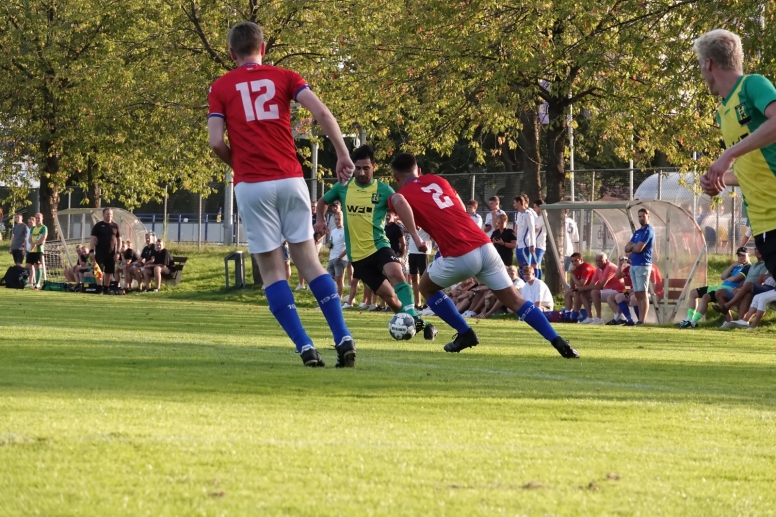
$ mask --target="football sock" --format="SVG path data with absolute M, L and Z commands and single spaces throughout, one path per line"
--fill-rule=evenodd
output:
M 294 297 L 287 281 L 281 280 L 265 288 L 265 292 L 271 311 L 284 330 L 294 343 L 298 352 L 300 352 L 304 346 L 313 344 L 311 340 L 303 328 L 296 309 Z
M 686 320 L 691 322 L 695 314 L 695 310 L 691 308 L 689 308 L 687 313 L 687 317 Z
M 579 313 L 580 317 L 580 319 L 584 321 L 584 320 L 588 318 L 588 315 L 585 308 L 581 309 Z
M 633 310 L 637 319 L 640 319 L 640 313 L 638 305 L 634 305 L 636 306 L 633 306 Z
M 703 319 L 704 314 L 703 314 L 698 311 L 696 311 L 692 318 L 692 321 L 695 323 L 699 322 L 702 317 Z
M 580 312 L 574 311 L 572 311 L 570 320 L 573 321 L 574 321 L 578 320 L 580 316 Z
M 618 306 L 622 314 L 626 319 L 627 321 L 632 323 L 633 321 L 631 315 L 630 309 L 627 302 L 623 301 L 618 303 Z
M 542 270 L 538 268 L 535 268 L 535 277 L 540 280 L 542 279 Z
M 546 340 L 551 341 L 558 336 L 542 311 L 531 302 L 527 300 L 520 308 L 517 313 L 522 319 L 544 337 Z
M 343 337 L 351 335 L 343 316 L 339 297 L 336 285 L 329 273 L 325 273 L 309 282 L 309 288 L 318 302 L 320 308 L 331 330 L 336 344 L 339 344 Z
M 397 296 L 402 305 L 402 309 L 401 311 L 409 314 L 414 317 L 418 316 L 414 306 L 412 286 L 406 282 L 402 282 L 395 285 L 394 289 Z
M 443 291 L 439 291 L 427 299 L 427 303 L 434 313 L 442 319 L 446 323 L 456 330 L 460 334 L 467 332 L 470 328 L 466 321 L 458 311 L 454 303 Z

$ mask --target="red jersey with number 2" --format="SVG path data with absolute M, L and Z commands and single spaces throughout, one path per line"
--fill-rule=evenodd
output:
M 303 177 L 302 169 L 297 157 L 290 122 L 290 104 L 302 90 L 309 87 L 302 77 L 295 72 L 267 65 L 247 63 L 229 72 L 214 82 L 209 93 L 209 108 L 208 117 L 220 117 L 225 119 L 226 129 L 231 150 L 235 184 L 241 182 L 259 182 L 294 177 Z
M 416 224 L 426 231 L 437 244 L 442 257 L 456 257 L 464 255 L 490 242 L 489 238 L 471 218 L 457 197 L 457 193 L 445 179 L 439 176 L 427 174 L 410 180 L 397 191 L 406 198 L 413 211 Z

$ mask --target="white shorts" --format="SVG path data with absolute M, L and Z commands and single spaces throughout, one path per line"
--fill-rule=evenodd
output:
M 767 307 L 770 302 L 776 301 L 776 290 L 772 290 L 754 296 L 750 306 L 753 307 L 758 311 L 767 312 Z
M 481 283 L 493 290 L 501 290 L 513 285 L 506 271 L 503 261 L 492 244 L 486 244 L 464 255 L 457 257 L 439 257 L 429 265 L 427 271 L 430 279 L 439 286 L 446 288 L 469 278 L 474 277 Z
M 613 295 L 614 294 L 615 295 L 620 292 L 613 289 L 604 289 L 602 290 L 601 291 L 601 300 L 607 300 L 609 296 Z
M 250 253 L 266 253 L 279 248 L 284 242 L 299 243 L 313 239 L 312 215 L 310 197 L 304 178 L 286 178 L 282 179 L 251 183 L 239 182 L 234 189 L 240 216 L 246 231 Z

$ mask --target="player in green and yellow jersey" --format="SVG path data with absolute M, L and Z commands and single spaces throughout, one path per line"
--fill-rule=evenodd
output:
M 437 333 L 434 326 L 423 321 L 418 315 L 414 307 L 412 288 L 406 281 L 400 264 L 401 260 L 393 251 L 384 230 L 389 198 L 406 227 L 408 232 L 419 248 L 426 249 L 425 244 L 419 235 L 415 226 L 411 208 L 400 194 L 396 194 L 389 185 L 374 179 L 375 161 L 374 153 L 369 146 L 363 145 L 353 151 L 351 157 L 355 166 L 355 172 L 352 178 L 345 183 L 336 183 L 316 204 L 316 231 L 326 231 L 325 214 L 328 205 L 338 200 L 343 207 L 346 250 L 348 258 L 352 264 L 354 277 L 359 278 L 396 313 L 405 312 L 414 317 L 417 331 L 423 331 L 425 339 L 433 340 Z
M 725 150 L 701 179 L 701 184 L 705 192 L 712 196 L 717 195 L 729 185 L 740 185 L 755 242 L 769 272 L 776 278 L 776 89 L 771 81 L 760 75 L 743 74 L 743 51 L 740 38 L 734 33 L 720 29 L 705 33 L 695 41 L 694 48 L 698 56 L 702 75 L 712 94 L 720 96 L 722 100 L 717 112 L 717 121 L 722 131 Z

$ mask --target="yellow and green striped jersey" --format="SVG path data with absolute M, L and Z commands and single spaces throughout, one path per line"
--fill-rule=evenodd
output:
M 757 235 L 776 229 L 776 142 L 762 148 L 748 153 L 737 158 L 734 163 L 734 171 L 740 185 L 753 235 Z M 731 92 L 722 102 L 717 111 L 717 121 L 722 131 L 724 144 L 728 149 L 753 132 L 768 119 L 764 113 L 769 104 L 776 101 L 776 89 L 770 81 L 761 75 L 742 75 Z
M 390 242 L 385 233 L 385 220 L 388 209 L 388 201 L 395 191 L 388 185 L 374 179 L 368 186 L 360 186 L 353 177 L 345 184 L 338 183 L 325 193 L 324 199 L 328 205 L 337 200 L 341 202 L 344 219 L 345 239 L 347 255 L 351 262 L 361 260 L 373 254 L 379 249 L 390 246 Z

